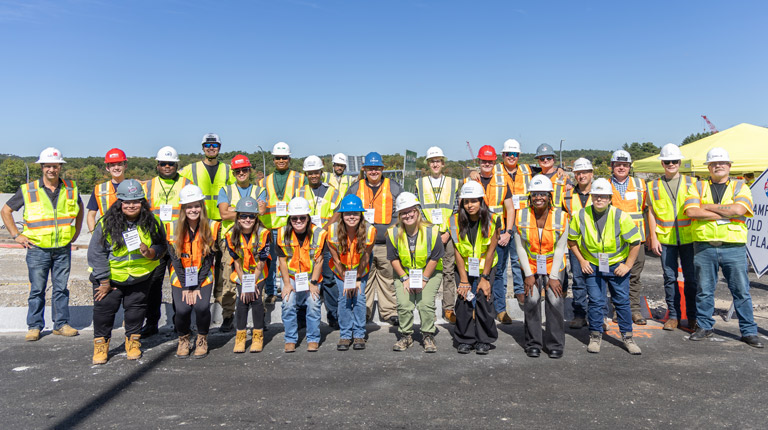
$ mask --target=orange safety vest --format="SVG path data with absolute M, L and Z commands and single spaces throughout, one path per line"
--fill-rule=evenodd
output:
M 613 188 L 612 205 L 630 216 L 632 220 L 639 229 L 641 237 L 641 242 L 645 242 L 646 238 L 644 212 L 646 208 L 646 185 L 644 181 L 634 177 L 627 177 L 627 189 L 625 193 L 625 198 L 623 199 L 611 180 L 611 183 Z M 628 199 L 626 197 L 635 197 Z
M 529 164 L 518 164 L 514 180 L 513 180 L 512 175 L 507 172 L 506 168 L 503 164 L 497 164 L 497 166 L 503 173 L 506 181 L 514 197 L 518 195 L 519 207 L 522 208 L 526 207 L 528 203 L 527 199 L 529 183 L 532 177 L 532 172 Z
M 189 241 L 189 231 L 184 234 L 184 242 L 182 247 L 182 251 L 179 257 L 184 268 L 191 267 L 197 267 L 201 272 L 203 261 L 207 255 L 202 255 L 203 245 L 202 239 L 200 234 L 196 234 L 192 242 Z M 172 286 L 182 288 L 181 282 L 175 271 L 173 264 L 170 264 L 169 277 Z M 214 268 L 212 263 L 208 276 L 197 287 L 201 288 L 213 283 L 214 279 Z M 217 232 L 221 225 L 220 221 L 209 220 L 209 223 L 214 241 L 217 236 Z M 169 246 L 174 246 L 174 243 L 169 243 Z
M 236 252 L 241 263 L 243 273 L 248 274 L 254 274 L 258 264 L 258 253 L 264 249 L 271 237 L 271 233 L 267 228 L 259 227 L 257 231 L 252 232 L 250 236 L 250 240 L 246 240 L 245 236 L 241 234 L 240 241 L 240 250 Z M 269 263 L 265 262 L 263 269 L 257 278 L 257 284 L 265 280 L 268 274 L 269 267 Z M 234 267 L 234 259 L 231 264 L 232 268 L 232 272 L 230 276 L 230 281 L 241 285 L 242 283 Z M 229 248 L 234 250 L 233 237 L 234 229 L 230 229 L 225 236 Z
M 586 205 L 582 205 L 580 196 L 579 195 L 577 187 L 573 187 L 575 188 L 566 191 L 562 207 L 566 210 L 566 212 L 572 216 L 577 212 L 587 206 L 592 205 L 592 199 L 591 194 L 588 194 L 587 202 Z
M 365 208 L 375 210 L 374 215 L 374 224 L 391 224 L 393 208 L 393 199 L 391 193 L 390 182 L 390 178 L 383 178 L 380 186 L 374 196 L 367 184 L 367 180 L 361 181 L 357 190 L 357 194 L 361 199 Z
M 557 242 L 566 232 L 566 226 L 568 218 L 567 214 L 563 209 L 552 207 L 548 213 L 545 225 L 540 235 L 533 209 L 529 207 L 518 211 L 516 215 L 516 228 L 528 256 L 528 263 L 532 273 L 537 274 L 537 255 L 545 255 L 547 259 L 547 274 L 551 273 L 555 247 Z M 557 273 L 562 273 L 566 267 L 565 254 L 561 263 L 560 271 Z
M 347 238 L 347 242 L 349 251 L 342 255 L 339 246 L 338 228 L 345 228 L 342 220 L 329 226 L 327 240 L 328 246 L 334 249 L 339 255 L 340 262 L 348 270 L 356 270 L 361 263 L 362 254 L 359 254 L 355 251 L 357 247 L 357 238 Z M 374 244 L 376 235 L 376 230 L 372 225 L 368 225 L 366 232 L 366 248 Z M 339 279 L 343 279 L 337 273 L 336 266 L 332 257 L 329 262 L 330 267 Z M 363 276 L 369 272 L 370 261 L 363 261 L 364 269 Z M 365 222 L 363 219 L 361 222 Z
M 278 245 L 286 256 L 289 277 L 294 280 L 297 273 L 307 272 L 311 276 L 314 269 L 315 261 L 316 257 L 321 256 L 326 240 L 326 231 L 322 227 L 309 224 L 307 228 L 311 229 L 307 233 L 310 240 L 306 240 L 302 243 L 299 243 L 295 231 L 291 234 L 290 240 L 286 240 L 285 234 L 288 226 L 278 229 L 277 247 Z
M 94 187 L 94 196 L 96 200 L 99 211 L 102 217 L 106 212 L 117 200 L 115 188 L 111 180 L 103 183 L 99 184 Z

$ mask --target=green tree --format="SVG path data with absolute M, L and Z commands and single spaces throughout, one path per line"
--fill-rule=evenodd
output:
M 646 142 L 642 143 L 636 142 L 631 143 L 633 144 L 624 144 L 621 148 L 629 152 L 633 160 L 637 160 L 658 154 L 660 150 L 660 147 L 658 147 L 651 142 Z
M 4 193 L 15 193 L 18 188 L 23 184 L 26 183 L 26 175 L 27 171 L 23 160 L 18 158 L 6 158 L 0 165 L 0 190 Z M 31 175 L 29 179 L 33 179 Z
M 709 132 L 706 132 L 702 133 L 693 133 L 683 139 L 681 145 L 686 145 L 688 144 L 707 137 L 713 134 L 714 133 Z

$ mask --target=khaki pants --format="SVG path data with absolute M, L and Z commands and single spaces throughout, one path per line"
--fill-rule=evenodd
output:
M 386 321 L 390 318 L 397 315 L 397 303 L 393 277 L 393 269 L 391 263 L 387 260 L 386 244 L 376 244 L 373 248 L 373 258 L 365 290 L 367 314 L 367 319 L 370 320 L 373 314 L 374 292 L 378 301 L 378 311 L 381 320 Z
M 453 240 L 449 238 L 449 240 L 444 245 L 445 253 L 442 259 L 443 266 L 441 292 L 438 292 L 442 298 L 442 305 L 443 311 L 448 310 L 454 310 L 457 293 L 457 288 L 455 280 L 455 257 Z
M 442 274 L 438 272 L 434 274 L 423 289 L 417 293 L 411 294 L 405 291 L 403 284 L 398 278 L 394 281 L 397 298 L 397 305 L 399 320 L 399 325 L 398 330 L 400 334 L 407 335 L 413 333 L 414 310 L 418 310 L 421 322 L 420 329 L 423 334 L 435 334 L 436 307 L 435 304 L 436 295 L 442 281 Z
M 221 265 L 216 272 L 214 289 L 213 294 L 215 302 L 222 306 L 222 318 L 232 317 L 235 312 L 237 293 L 236 284 L 231 281 L 230 277 L 233 270 L 232 265 L 232 258 L 229 253 L 229 249 L 225 239 L 219 240 L 219 247 L 222 251 Z

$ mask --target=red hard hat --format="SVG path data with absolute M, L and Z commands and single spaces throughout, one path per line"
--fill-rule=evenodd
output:
M 117 148 L 113 148 L 108 151 L 105 156 L 105 163 L 113 163 L 122 162 L 126 161 L 126 154 L 121 150 Z
M 236 156 L 231 160 L 231 168 L 236 169 L 244 167 L 251 167 L 251 164 L 249 158 L 244 155 L 241 154 Z
M 489 160 L 494 161 L 497 159 L 497 155 L 495 150 L 492 146 L 488 145 L 485 145 L 480 148 L 478 155 L 479 160 Z

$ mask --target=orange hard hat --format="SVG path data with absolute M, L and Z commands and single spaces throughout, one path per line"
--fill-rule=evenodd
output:
M 494 161 L 498 158 L 495 150 L 492 146 L 488 145 L 483 145 L 479 150 L 478 159 L 483 160 L 490 160 Z
M 105 156 L 105 163 L 112 163 L 123 162 L 127 160 L 126 155 L 123 151 L 117 148 L 113 148 L 108 151 Z

